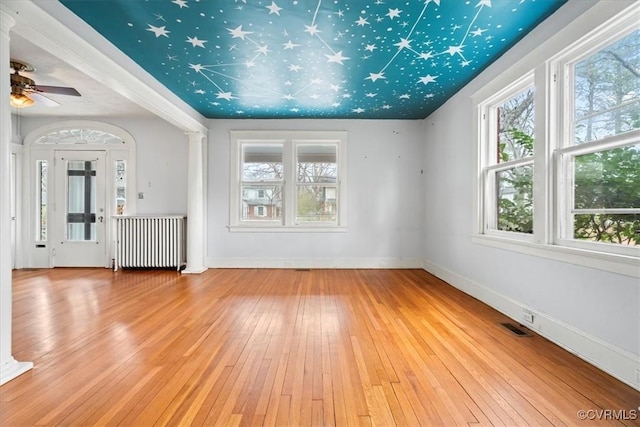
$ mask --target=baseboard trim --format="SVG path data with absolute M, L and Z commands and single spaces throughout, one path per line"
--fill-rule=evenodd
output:
M 332 258 L 322 259 L 315 258 L 311 259 L 255 258 L 209 258 L 207 262 L 208 268 L 274 268 L 291 269 L 302 268 L 325 269 L 331 268 L 342 269 L 423 269 L 423 264 L 421 259 L 399 259 L 377 258 Z
M 423 269 L 456 288 L 474 297 L 570 352 L 635 389 L 640 391 L 640 382 L 635 373 L 640 371 L 639 356 L 619 348 L 576 328 L 533 309 L 467 278 L 424 259 Z M 525 310 L 534 315 L 534 323 L 530 324 L 522 318 Z

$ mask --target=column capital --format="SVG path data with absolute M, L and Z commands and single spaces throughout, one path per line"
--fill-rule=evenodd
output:
M 15 20 L 8 11 L 4 10 L 1 3 L 0 5 L 0 32 L 5 33 L 9 33 L 10 28 L 14 26 L 16 21 Z
M 190 142 L 203 142 L 206 137 L 207 136 L 205 132 L 197 131 L 186 131 L 185 134 L 187 135 L 189 143 Z

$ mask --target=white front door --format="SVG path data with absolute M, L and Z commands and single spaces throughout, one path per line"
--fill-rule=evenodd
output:
M 105 207 L 106 203 L 105 192 L 105 153 L 101 151 L 55 151 L 55 236 L 53 258 L 53 265 L 57 267 L 106 267 L 105 226 L 106 222 Z

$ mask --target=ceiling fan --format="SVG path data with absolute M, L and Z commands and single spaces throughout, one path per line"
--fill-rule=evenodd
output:
M 10 75 L 11 89 L 10 102 L 11 106 L 18 108 L 25 108 L 34 105 L 36 100 L 48 106 L 57 106 L 60 104 L 42 94 L 44 93 L 57 94 L 75 96 L 81 96 L 79 92 L 74 88 L 68 87 L 37 85 L 33 80 L 20 74 L 20 72 L 32 72 L 36 70 L 31 65 L 12 59 L 10 65 L 14 72 Z

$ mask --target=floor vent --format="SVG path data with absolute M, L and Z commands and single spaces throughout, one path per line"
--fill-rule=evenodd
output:
M 300 271 L 307 272 L 311 270 L 308 268 L 296 268 L 295 271 Z
M 510 331 L 515 335 L 521 337 L 527 337 L 532 336 L 525 331 L 510 323 L 501 323 L 501 325 Z

